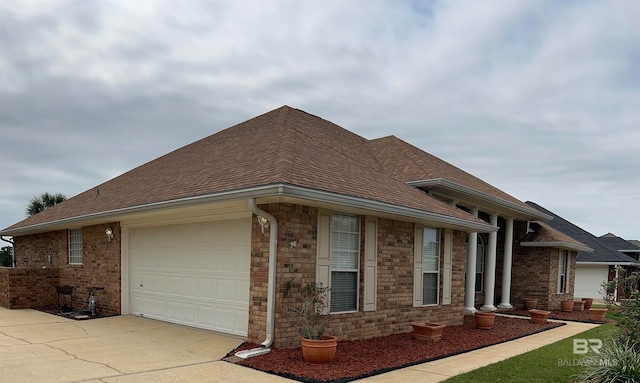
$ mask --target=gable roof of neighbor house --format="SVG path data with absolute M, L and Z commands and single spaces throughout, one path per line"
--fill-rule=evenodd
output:
M 399 173 L 400 168 L 413 166 L 415 159 L 409 153 L 403 159 L 395 154 L 396 147 L 403 147 L 419 157 L 428 159 L 434 163 L 438 175 L 456 174 L 456 182 L 482 189 L 482 193 L 494 199 L 507 201 L 509 206 L 518 205 L 524 215 L 544 217 L 520 201 L 464 172 L 395 138 L 369 141 L 328 121 L 299 110 L 284 106 L 224 130 L 169 153 L 69 199 L 64 202 L 0 231 L 4 235 L 21 235 L 99 218 L 112 219 L 130 213 L 207 202 L 274 196 L 287 196 L 335 203 L 440 223 L 445 227 L 465 228 L 483 232 L 497 229 L 487 223 L 406 183 L 412 177 L 407 173 Z M 428 165 L 420 165 L 417 179 L 427 175 L 424 171 Z M 395 160 L 395 166 L 387 165 Z
M 625 240 L 612 233 L 608 233 L 599 237 L 599 239 L 604 243 L 611 248 L 619 251 L 626 254 L 633 253 L 640 253 L 640 246 L 637 245 L 630 241 Z
M 588 264 L 592 263 L 597 264 L 620 265 L 629 265 L 638 264 L 635 260 L 609 247 L 597 237 L 561 217 L 533 202 L 527 201 L 528 205 L 552 216 L 553 220 L 546 222 L 547 225 L 581 242 L 594 250 L 591 252 L 578 251 L 577 263 Z
M 521 240 L 520 245 L 527 247 L 551 247 L 577 251 L 580 252 L 593 252 L 593 249 L 583 243 L 556 229 L 544 222 L 536 221 L 532 221 L 529 226 L 530 232 Z

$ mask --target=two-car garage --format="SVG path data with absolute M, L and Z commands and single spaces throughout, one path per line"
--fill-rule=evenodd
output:
M 131 227 L 129 231 L 129 279 L 129 308 L 130 314 L 243 336 L 247 335 L 248 324 L 250 261 L 250 217 L 230 220 L 140 227 Z

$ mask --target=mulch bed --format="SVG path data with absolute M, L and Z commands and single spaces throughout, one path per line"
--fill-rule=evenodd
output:
M 254 344 L 244 344 L 230 354 L 225 360 L 269 373 L 308 383 L 330 383 L 347 382 L 366 377 L 467 352 L 529 335 L 564 325 L 564 323 L 550 322 L 546 324 L 534 324 L 526 319 L 496 316 L 494 328 L 490 330 L 476 329 L 473 315 L 465 316 L 463 325 L 444 328 L 441 341 L 434 344 L 416 341 L 410 332 L 363 340 L 339 342 L 335 360 L 331 363 L 323 365 L 310 364 L 305 362 L 300 348 L 286 349 L 273 349 L 270 353 L 243 360 L 232 356 L 237 351 L 258 347 Z
M 581 322 L 588 323 L 601 324 L 600 322 L 596 322 L 590 319 L 590 316 L 588 310 L 580 311 L 576 311 L 566 312 L 558 310 L 552 310 L 549 319 Z M 531 317 L 528 310 L 520 309 L 515 309 L 504 312 L 507 314 L 512 315 Z M 604 319 L 608 322 L 610 322 L 613 320 L 608 319 Z

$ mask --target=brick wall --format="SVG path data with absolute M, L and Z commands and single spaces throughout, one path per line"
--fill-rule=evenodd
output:
M 514 235 L 515 241 L 513 251 L 513 259 L 511 293 L 512 304 L 519 309 L 523 305 L 523 297 L 538 298 L 538 308 L 553 310 L 560 310 L 560 301 L 574 298 L 575 268 L 577 252 L 569 251 L 569 270 L 570 270 L 567 293 L 557 294 L 559 258 L 560 249 L 545 247 L 519 247 L 519 235 Z M 514 228 L 515 234 L 526 232 L 526 222 L 517 222 Z
M 72 298 L 72 307 L 76 309 L 88 309 L 88 286 L 105 287 L 104 291 L 97 293 L 98 311 L 104 315 L 116 315 L 120 313 L 120 282 L 121 278 L 120 255 L 120 226 L 118 222 L 105 224 L 82 227 L 83 251 L 83 260 L 82 265 L 69 265 L 68 258 L 68 237 L 67 230 L 56 231 L 31 235 L 14 237 L 14 247 L 17 268 L 30 269 L 55 268 L 59 270 L 59 279 L 54 285 L 65 285 L 74 286 Z M 105 231 L 108 226 L 115 232 L 115 237 L 110 241 L 106 238 Z
M 360 307 L 357 313 L 333 314 L 327 333 L 337 336 L 341 339 L 359 339 L 410 331 L 412 321 L 425 320 L 443 322 L 453 326 L 463 322 L 464 302 L 464 270 L 466 233 L 454 231 L 453 258 L 452 301 L 451 305 L 413 308 L 413 248 L 414 224 L 386 219 L 379 219 L 377 236 L 378 254 L 377 262 L 378 274 L 376 311 L 362 312 L 363 273 L 360 274 Z M 279 348 L 299 346 L 299 336 L 292 324 L 293 320 L 282 312 L 281 307 L 296 301 L 293 292 L 304 284 L 315 282 L 318 209 L 304 206 L 285 204 L 271 204 L 260 207 L 275 216 L 279 224 L 277 271 L 277 292 L 275 341 L 274 346 Z M 265 338 L 269 235 L 266 230 L 263 235 L 256 219 L 252 219 L 252 245 L 250 319 L 248 339 L 252 342 L 261 343 Z M 364 216 L 360 229 L 364 231 Z M 296 241 L 296 247 L 291 246 L 291 241 Z
M 0 267 L 0 307 L 11 309 L 22 309 L 47 306 L 52 306 L 57 304 L 57 296 L 55 287 L 59 278 L 59 269 L 45 268 L 10 268 Z

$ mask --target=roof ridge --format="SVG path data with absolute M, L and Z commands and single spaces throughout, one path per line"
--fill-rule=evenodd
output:
M 295 129 L 288 126 L 287 124 L 289 113 L 293 108 L 286 106 L 280 107 L 280 112 L 277 119 L 276 127 L 281 127 L 282 131 L 278 154 L 274 164 L 275 176 L 285 182 L 292 182 L 293 174 L 295 155 L 295 146 L 296 134 Z

